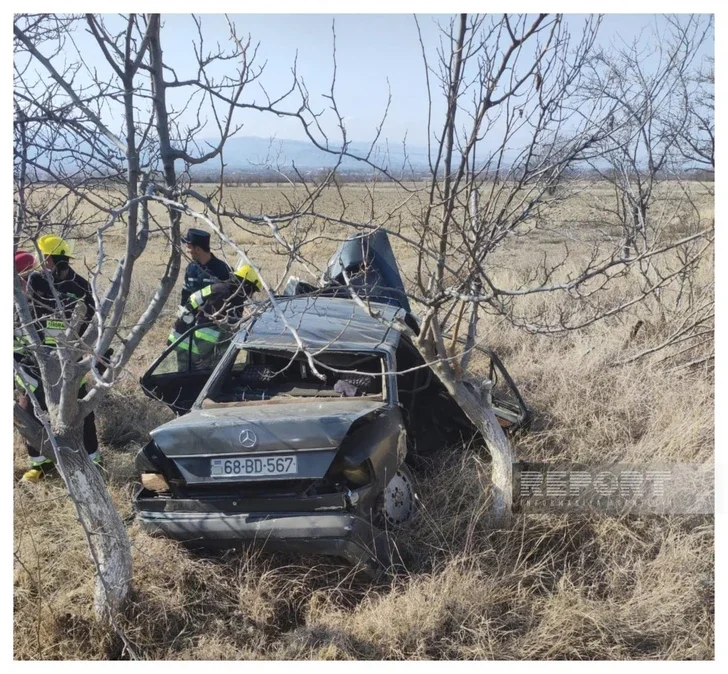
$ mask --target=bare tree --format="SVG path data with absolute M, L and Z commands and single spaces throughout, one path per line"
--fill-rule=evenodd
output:
M 131 553 L 125 529 L 99 473 L 82 449 L 81 424 L 111 389 L 163 309 L 176 282 L 181 264 L 180 220 L 187 207 L 184 202 L 197 193 L 189 189 L 189 168 L 206 161 L 221 160 L 226 141 L 239 127 L 232 115 L 244 109 L 273 113 L 292 90 L 262 104 L 244 98 L 263 71 L 255 62 L 256 45 L 240 38 L 230 23 L 230 48 L 207 50 L 200 21 L 195 49 L 198 69 L 182 80 L 162 53 L 162 24 L 159 14 L 104 18 L 91 14 L 83 16 L 23 15 L 15 16 L 15 246 L 36 251 L 39 236 L 53 232 L 80 242 L 95 241 L 96 257 L 87 267 L 95 306 L 91 324 L 84 325 L 82 310 L 69 315 L 58 293 L 54 292 L 55 315 L 66 328 L 53 348 L 43 344 L 42 326 L 18 276 L 14 288 L 15 311 L 33 363 L 37 366 L 48 410 L 40 416 L 50 436 L 16 406 L 16 427 L 56 462 L 85 527 L 98 578 L 96 599 L 99 613 L 110 621 L 124 606 L 131 584 Z M 137 262 L 153 236 L 170 242 L 145 307 L 136 312 L 128 303 Z M 220 140 L 201 149 L 195 140 L 211 118 Z M 214 73 L 219 64 L 235 64 L 235 74 L 216 81 Z M 196 108 L 196 124 L 185 127 L 179 122 L 183 111 Z M 173 106 L 169 94 L 182 90 L 180 109 Z M 222 197 L 222 191 L 201 197 L 206 205 Z M 77 394 L 84 378 L 89 390 L 81 400 Z M 122 247 L 113 249 L 114 237 L 121 235 Z M 23 382 L 29 375 L 21 365 L 18 375 Z M 255 220 L 268 230 L 264 215 Z
M 684 236 L 712 228 L 713 223 L 703 222 L 698 202 L 702 194 L 712 197 L 712 184 L 706 181 L 697 182 L 691 179 L 697 170 L 709 177 L 713 172 L 714 128 L 710 74 L 706 73 L 700 60 L 701 49 L 712 35 L 712 17 L 689 16 L 680 18 L 666 17 L 663 28 L 644 32 L 632 43 L 610 52 L 600 51 L 594 58 L 585 96 L 603 95 L 615 103 L 614 117 L 609 120 L 616 130 L 603 144 L 603 155 L 590 163 L 597 175 L 612 188 L 612 200 L 596 204 L 607 226 L 619 225 L 623 233 L 623 256 L 638 258 L 633 277 L 642 294 L 649 297 L 648 310 L 656 312 L 659 323 L 665 325 L 675 320 L 672 336 L 622 361 L 630 362 L 677 343 L 704 338 L 713 318 L 712 288 L 696 288 L 694 271 L 707 250 L 703 238 L 692 238 L 674 249 L 674 260 L 665 265 L 663 257 L 644 254 L 673 239 L 676 232 Z M 635 337 L 644 323 L 640 322 L 634 332 Z
M 148 222 L 141 212 L 137 127 L 133 81 L 148 50 L 151 35 L 158 30 L 158 21 L 153 21 L 140 41 L 134 33 L 137 21 L 130 20 L 125 44 L 126 58 L 121 71 L 123 111 L 128 121 L 126 134 L 114 134 L 101 117 L 119 94 L 119 88 L 94 80 L 82 82 L 80 63 L 57 70 L 53 61 L 63 52 L 77 19 L 69 18 L 17 16 L 14 25 L 16 54 L 15 71 L 17 199 L 16 244 L 36 250 L 38 235 L 55 231 L 66 237 L 105 216 L 109 225 L 99 226 L 99 266 L 92 280 L 96 304 L 94 321 L 83 334 L 79 311 L 68 318 L 61 298 L 54 292 L 57 314 L 66 329 L 53 349 L 43 346 L 41 326 L 18 278 L 15 282 L 15 306 L 31 356 L 40 373 L 53 440 L 46 436 L 44 443 L 35 445 L 46 455 L 54 459 L 79 510 L 80 517 L 94 534 L 88 539 L 93 558 L 98 560 L 97 610 L 109 620 L 122 609 L 131 583 L 131 554 L 123 522 L 116 511 L 101 476 L 82 449 L 82 420 L 94 409 L 161 310 L 179 271 L 179 247 L 173 248 L 160 287 L 143 316 L 125 336 L 110 368 L 102 375 L 98 370 L 113 339 L 117 336 L 125 310 L 134 263 L 146 244 Z M 118 264 L 105 297 L 101 296 L 97 281 L 104 255 L 103 233 L 124 214 L 126 252 Z M 124 197 L 94 188 L 93 182 L 103 180 L 124 186 Z M 83 401 L 76 398 L 84 376 L 91 375 L 96 382 Z M 179 240 L 178 220 L 170 211 L 170 236 Z M 76 215 L 85 204 L 95 213 L 83 220 Z M 123 199 L 121 208 L 114 208 L 113 199 Z
M 712 180 L 715 167 L 715 138 L 714 57 L 708 56 L 679 82 L 681 115 L 673 123 L 676 132 L 678 146 L 683 159 L 686 163 L 687 170 L 704 175 Z M 713 29 L 713 16 L 707 19 L 706 32 Z M 679 31 L 680 25 L 677 19 L 672 19 L 673 31 Z
M 650 239 L 656 235 L 656 223 L 668 222 L 664 213 L 657 213 L 651 223 L 653 203 L 658 199 L 661 185 L 675 178 L 676 171 L 684 170 L 684 162 L 676 163 L 676 158 L 681 156 L 681 132 L 691 127 L 688 117 L 694 106 L 685 101 L 692 99 L 686 87 L 701 47 L 707 37 L 710 24 L 693 15 L 682 23 L 676 19 L 671 22 L 668 30 L 656 31 L 645 39 L 644 32 L 631 44 L 608 52 L 603 49 L 594 55 L 590 68 L 591 75 L 584 90 L 585 97 L 603 96 L 614 103 L 614 112 L 608 123 L 616 127 L 604 144 L 598 160 L 592 162 L 592 168 L 614 188 L 616 206 L 612 213 L 624 230 L 624 255 L 638 254 L 650 245 Z M 603 205 L 605 211 L 613 209 Z

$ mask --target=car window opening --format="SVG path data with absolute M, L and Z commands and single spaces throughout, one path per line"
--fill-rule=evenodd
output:
M 217 381 L 213 382 L 203 403 L 204 408 L 233 404 L 260 403 L 267 401 L 282 401 L 294 398 L 314 398 L 331 399 L 367 397 L 384 400 L 386 392 L 384 359 L 380 355 L 327 351 L 315 357 L 316 370 L 324 377 L 324 381 L 314 373 L 305 354 L 276 350 L 254 349 L 239 349 L 230 360 L 230 366 L 218 374 Z

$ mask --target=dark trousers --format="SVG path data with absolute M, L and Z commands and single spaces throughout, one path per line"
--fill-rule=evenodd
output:
M 84 447 L 89 455 L 94 454 L 98 449 L 98 440 L 94 413 L 92 412 L 84 418 L 83 433 L 83 439 Z M 26 392 L 22 392 L 18 400 L 18 405 L 25 411 L 37 420 L 37 417 L 30 397 Z M 47 410 L 42 384 L 39 384 L 34 393 L 42 410 Z M 42 456 L 40 450 L 32 446 L 23 438 L 24 443 L 28 454 L 31 459 Z M 78 397 L 83 399 L 87 392 L 86 386 L 82 385 L 79 390 Z

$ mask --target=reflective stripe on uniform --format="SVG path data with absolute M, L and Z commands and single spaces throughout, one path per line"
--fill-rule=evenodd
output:
M 189 340 L 185 340 L 177 344 L 176 348 L 187 351 L 190 351 L 194 354 L 199 355 L 200 352 L 198 346 L 193 343 L 191 345 Z
M 32 377 L 26 374 L 26 379 L 31 392 L 35 392 L 38 388 L 39 384 L 39 381 Z M 22 390 L 26 390 L 25 382 L 23 380 L 17 373 L 14 378 L 16 383 Z M 84 375 L 80 382 L 79 387 L 80 388 L 86 385 L 88 375 Z
M 34 392 L 37 390 L 39 383 L 36 379 L 26 374 L 25 377 L 30 391 Z M 15 381 L 22 390 L 26 391 L 26 384 L 19 374 L 15 374 Z
M 207 327 L 209 328 L 203 328 L 197 329 L 194 333 L 194 338 L 209 342 L 216 343 L 220 340 L 220 331 L 217 329 Z
M 65 331 L 65 323 L 61 320 L 46 320 L 44 327 L 44 343 L 47 345 L 53 346 L 57 345 L 57 336 L 62 335 Z
M 194 308 L 192 309 L 198 309 L 203 300 L 201 299 L 203 298 L 202 291 L 197 291 L 191 296 L 189 300 L 189 304 Z
M 185 339 L 177 344 L 174 348 L 189 351 L 190 349 L 190 339 Z M 168 336 L 168 345 L 172 344 L 175 341 L 181 337 L 181 334 L 174 331 Z M 191 350 L 193 354 L 199 354 L 199 350 L 196 344 L 192 343 Z
M 14 353 L 22 353 L 26 351 L 28 345 L 30 345 L 30 340 L 24 333 L 22 329 L 16 328 L 14 331 Z
M 204 302 L 204 298 L 210 296 L 212 292 L 212 287 L 213 286 L 209 285 L 194 293 L 190 298 L 189 303 L 194 309 L 198 309 Z
M 14 348 L 14 353 L 25 353 L 30 342 L 27 338 L 14 336 L 14 340 L 13 344 Z

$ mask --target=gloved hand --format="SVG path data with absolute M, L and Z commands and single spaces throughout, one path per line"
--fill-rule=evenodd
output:
M 192 325 L 194 323 L 195 317 L 193 313 L 188 310 L 184 305 L 180 305 L 177 312 L 176 317 L 178 319 L 182 319 L 183 322 L 188 325 Z

